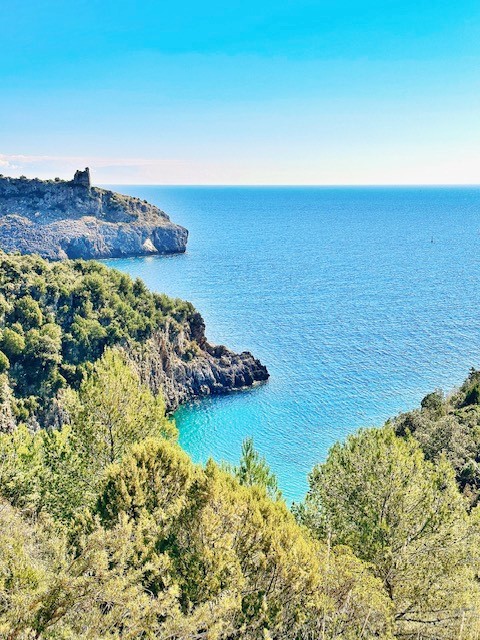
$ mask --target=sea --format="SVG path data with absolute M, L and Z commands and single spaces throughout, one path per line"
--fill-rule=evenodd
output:
M 380 426 L 390 417 L 418 406 L 423 396 L 434 389 L 449 390 L 461 384 L 472 367 L 480 367 L 480 187 L 179 187 L 122 185 L 111 188 L 155 203 L 191 232 L 185 255 L 112 260 L 108 264 L 135 277 L 140 277 L 152 290 L 191 301 L 205 318 L 208 341 L 239 351 L 249 350 L 267 366 L 271 376 L 267 384 L 250 390 L 199 400 L 179 409 L 175 415 L 182 446 L 197 463 L 208 460 L 238 462 L 243 439 L 250 436 L 275 473 L 287 502 L 299 502 L 307 492 L 309 471 L 325 459 L 331 446 L 361 427 Z

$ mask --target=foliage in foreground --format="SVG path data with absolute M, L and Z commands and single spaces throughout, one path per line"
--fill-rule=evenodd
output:
M 458 491 L 453 468 L 444 457 L 431 464 L 413 436 L 398 437 L 391 426 L 361 431 L 333 447 L 326 462 L 313 470 L 306 502 L 295 509 L 296 520 L 282 501 L 267 465 L 247 440 L 239 465 L 228 472 L 211 461 L 204 467 L 195 465 L 176 443 L 174 426 L 163 414 L 160 403 L 138 381 L 119 351 L 107 351 L 69 402 L 71 423 L 63 428 L 30 432 L 24 426 L 0 437 L 0 636 L 11 639 L 130 638 L 212 639 L 345 640 L 404 638 L 430 640 L 472 640 L 479 636 L 480 597 L 478 579 L 479 514 Z M 139 396 L 150 407 L 151 417 L 137 413 Z
M 309 538 L 281 501 L 270 501 L 263 487 L 242 485 L 211 462 L 203 469 L 194 465 L 179 446 L 164 439 L 150 438 L 132 446 L 120 463 L 109 466 L 95 506 L 80 511 L 67 527 L 56 526 L 44 511 L 35 519 L 5 503 L 0 506 L 0 550 L 0 584 L 0 629 L 6 638 L 233 638 L 389 638 L 390 604 L 378 578 L 345 547 L 333 548 Z
M 321 540 L 327 537 L 335 544 L 347 544 L 357 556 L 373 565 L 375 574 L 381 580 L 393 606 L 395 635 L 400 638 L 418 638 L 431 639 L 473 637 L 480 632 L 478 566 L 479 525 L 477 512 L 467 514 L 465 503 L 457 488 L 451 465 L 443 458 L 434 465 L 425 459 L 418 443 L 411 437 L 401 439 L 389 425 L 381 429 L 364 430 L 347 438 L 346 443 L 333 446 L 325 463 L 315 468 L 310 477 L 310 489 L 299 516 Z
M 214 639 L 317 638 L 389 638 L 391 622 L 391 602 L 367 563 L 356 558 L 348 548 L 314 539 L 294 518 L 277 494 L 273 500 L 267 495 L 276 484 L 266 464 L 246 442 L 236 477 L 209 461 L 205 468 L 195 465 L 175 442 L 175 426 L 167 419 L 161 401 L 144 388 L 119 351 L 108 349 L 76 392 L 68 389 L 69 424 L 59 429 L 44 429 L 33 433 L 24 425 L 0 437 L 0 637 L 11 639 L 129 638 Z
M 480 373 L 473 370 L 462 389 L 447 397 L 437 392 L 424 398 L 421 409 L 400 416 L 380 429 L 363 430 L 333 447 L 325 463 L 314 468 L 306 501 L 290 512 L 283 501 L 274 475 L 247 439 L 238 466 L 195 465 L 176 443 L 176 425 L 166 416 L 163 400 L 143 385 L 117 345 L 143 342 L 162 323 L 182 322 L 194 310 L 188 305 L 150 294 L 143 285 L 94 263 L 49 264 L 35 257 L 1 256 L 0 298 L 0 638 L 10 640 L 135 639 L 196 640 L 477 640 L 480 636 L 479 548 L 480 508 L 475 506 L 480 490 Z

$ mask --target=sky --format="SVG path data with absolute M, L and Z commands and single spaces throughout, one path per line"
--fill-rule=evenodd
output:
M 70 178 L 76 168 L 90 167 L 96 184 L 339 184 L 480 184 L 480 2 L 476 0 L 362 0 L 245 0 L 165 2 L 161 0 L 24 0 L 20 3 L 0 0 L 0 174 Z

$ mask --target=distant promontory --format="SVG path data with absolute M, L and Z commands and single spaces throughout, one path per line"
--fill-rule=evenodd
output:
M 173 223 L 165 212 L 144 200 L 120 194 L 91 185 L 89 168 L 82 171 L 77 171 L 72 181 L 17 178 L 0 176 L 0 248 L 6 252 L 35 253 L 45 258 L 56 260 L 70 258 L 97 259 L 179 253 L 185 252 L 188 235 L 187 229 Z

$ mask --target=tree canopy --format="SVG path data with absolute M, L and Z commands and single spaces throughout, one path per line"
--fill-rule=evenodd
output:
M 325 463 L 315 468 L 310 476 L 310 490 L 298 517 L 321 539 L 328 538 L 335 544 L 348 545 L 356 555 L 372 565 L 376 576 L 381 579 L 394 607 L 395 630 L 397 637 L 446 638 L 458 637 L 465 625 L 479 633 L 478 607 L 480 594 L 476 577 L 477 565 L 472 561 L 478 539 L 477 518 L 467 514 L 464 500 L 458 491 L 452 467 L 445 458 L 440 458 L 435 465 L 425 459 L 419 443 L 411 437 L 401 438 L 395 435 L 393 428 L 387 426 L 380 429 L 363 430 L 333 447 Z

